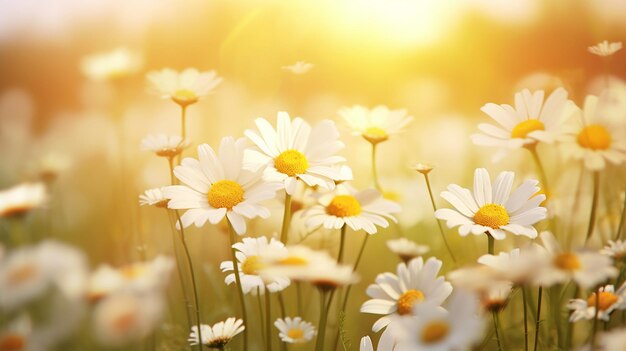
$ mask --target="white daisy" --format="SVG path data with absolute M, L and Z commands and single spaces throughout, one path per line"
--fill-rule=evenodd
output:
M 562 145 L 562 151 L 566 157 L 583 160 L 586 168 L 594 171 L 604 169 L 607 162 L 617 165 L 622 164 L 626 159 L 626 140 L 623 129 L 613 123 L 605 115 L 604 102 L 599 100 L 596 96 L 588 95 L 585 100 L 582 114 L 573 119 L 577 123 L 568 128 L 568 133 L 564 139 Z
M 123 78 L 139 71 L 142 65 L 142 58 L 136 53 L 132 52 L 125 48 L 117 48 L 112 51 L 90 55 L 82 59 L 81 64 L 81 71 L 89 78 L 96 81 L 113 80 Z
M 599 289 L 598 311 L 597 318 L 608 322 L 612 313 L 616 310 L 622 310 L 626 309 L 626 287 L 624 284 L 616 292 L 613 285 L 605 285 Z M 594 292 L 586 299 L 573 299 L 569 301 L 567 307 L 573 311 L 570 317 L 570 322 L 576 322 L 582 319 L 587 320 L 592 320 L 596 315 L 596 292 Z
M 583 288 L 590 288 L 610 278 L 614 278 L 618 273 L 617 269 L 613 267 L 611 258 L 596 252 L 580 250 L 578 251 L 564 251 L 551 232 L 542 232 L 540 236 L 543 246 L 535 245 L 534 247 L 541 253 L 534 257 L 538 268 L 533 278 L 534 283 L 545 287 L 560 283 L 564 283 L 571 279 L 577 284 Z
M 165 99 L 171 99 L 178 104 L 183 107 L 187 106 L 196 102 L 202 97 L 211 94 L 217 85 L 222 82 L 222 78 L 214 71 L 201 72 L 194 68 L 188 68 L 180 72 L 167 68 L 157 71 L 153 71 L 147 74 L 147 79 L 149 83 L 149 90 Z
M 510 295 L 512 290 L 512 284 L 505 282 L 493 282 L 483 293 L 478 295 L 480 299 L 481 303 L 482 309 L 487 312 L 499 312 L 503 310 L 506 306 Z
M 377 232 L 377 226 L 384 228 L 389 227 L 388 219 L 397 222 L 392 213 L 400 212 L 400 206 L 394 202 L 384 199 L 377 190 L 371 189 L 355 192 L 349 187 L 346 186 L 336 187 L 336 191 L 324 195 L 319 198 L 319 204 L 313 206 L 303 214 L 308 218 L 306 222 L 308 227 L 316 227 L 322 225 L 328 229 L 339 229 L 345 225 L 356 231 L 363 229 L 369 234 L 373 234 Z
M 624 345 L 626 345 L 626 328 L 617 328 L 607 332 L 603 333 L 600 337 L 599 343 L 602 347 L 602 350 L 607 351 L 618 350 L 623 349 Z
M 377 275 L 376 283 L 368 286 L 366 293 L 372 298 L 362 305 L 360 311 L 366 313 L 384 315 L 373 324 L 372 331 L 377 332 L 390 323 L 389 315 L 398 315 L 402 316 L 412 314 L 414 305 L 428 302 L 435 305 L 441 305 L 451 293 L 453 289 L 451 284 L 442 277 L 437 277 L 443 263 L 435 258 L 430 258 L 424 264 L 423 257 L 418 257 L 407 264 L 401 263 L 397 265 L 397 275 L 389 272 Z
M 391 135 L 400 133 L 404 127 L 412 121 L 413 117 L 407 115 L 407 111 L 403 109 L 391 110 L 385 106 L 380 105 L 371 109 L 358 105 L 348 108 L 343 108 L 339 110 L 339 114 L 346 122 L 354 135 L 361 136 L 371 143 L 376 144 L 387 140 Z
M 546 208 L 538 206 L 546 199 L 545 195 L 535 195 L 540 189 L 537 180 L 527 180 L 516 190 L 510 194 L 514 178 L 514 172 L 501 172 L 492 187 L 489 174 L 486 169 L 480 168 L 475 170 L 474 179 L 474 190 L 472 195 L 469 190 L 454 184 L 448 185 L 447 190 L 441 193 L 442 197 L 454 206 L 456 210 L 448 209 L 440 209 L 435 212 L 436 218 L 446 220 L 448 228 L 459 226 L 459 234 L 464 237 L 470 233 L 477 235 L 488 233 L 495 239 L 500 240 L 506 238 L 505 231 L 517 235 L 523 235 L 534 239 L 537 235 L 537 231 L 532 225 L 546 218 Z
M 166 208 L 169 200 L 165 197 L 163 193 L 164 187 L 159 187 L 161 188 L 157 188 L 149 189 L 145 190 L 143 194 L 139 195 L 139 202 L 141 206 L 147 205 L 150 206 L 154 206 L 160 208 Z
M 393 338 L 393 335 L 386 330 L 382 334 L 380 338 L 377 346 L 375 351 L 394 351 L 395 342 Z M 360 342 L 359 351 L 374 351 L 374 347 L 372 342 L 369 336 L 364 336 L 366 337 L 361 338 Z
M 274 326 L 279 330 L 279 336 L 284 343 L 305 343 L 311 340 L 316 334 L 316 328 L 309 322 L 302 320 L 300 316 L 294 318 L 286 317 L 283 319 L 279 318 L 274 322 Z
M 622 49 L 622 42 L 609 42 L 605 40 L 595 45 L 588 47 L 588 51 L 593 54 L 598 56 L 605 57 L 610 56 Z
M 277 189 L 280 185 L 275 182 L 262 182 L 262 170 L 254 172 L 242 169 L 246 141 L 243 137 L 236 140 L 231 137 L 224 137 L 221 142 L 218 156 L 211 147 L 205 144 L 198 146 L 198 159 L 186 158 L 174 170 L 174 175 L 185 185 L 176 185 L 165 187 L 163 191 L 166 198 L 170 199 L 168 207 L 172 209 L 187 209 L 181 218 L 183 227 L 187 227 L 194 223 L 198 228 L 202 226 L 208 221 L 213 224 L 217 224 L 226 216 L 237 233 L 241 235 L 246 232 L 246 223 L 244 218 L 252 219 L 256 217 L 267 218 L 271 212 L 265 207 L 260 205 L 260 202 L 274 198 Z
M 47 202 L 48 198 L 47 192 L 44 183 L 24 183 L 8 189 L 0 191 L 0 217 L 8 217 L 24 215 L 34 209 L 42 207 Z
M 608 256 L 612 258 L 616 261 L 622 260 L 626 258 L 626 242 L 622 240 L 612 241 L 614 240 L 609 240 L 607 245 L 602 249 L 600 251 L 601 254 Z
M 314 64 L 303 61 L 297 61 L 295 64 L 287 66 L 283 66 L 282 69 L 291 72 L 291 73 L 300 75 L 308 72 L 315 66 Z
M 217 323 L 213 326 L 205 325 L 206 324 L 201 325 L 202 344 L 207 346 L 209 348 L 223 349 L 225 345 L 229 343 L 234 337 L 245 330 L 245 326 L 243 324 L 243 320 L 232 317 L 224 321 Z M 197 345 L 199 342 L 199 338 L 197 326 L 192 326 L 189 338 L 190 345 Z
M 246 159 L 251 167 L 255 169 L 265 166 L 264 177 L 267 181 L 278 181 L 283 183 L 288 195 L 295 193 L 297 180 L 300 179 L 310 186 L 320 186 L 327 189 L 333 189 L 335 185 L 334 180 L 342 180 L 342 176 L 334 166 L 346 159 L 335 154 L 345 146 L 339 140 L 339 134 L 333 121 L 327 120 L 321 121 L 313 128 L 301 118 L 297 117 L 292 121 L 286 112 L 279 112 L 277 118 L 277 129 L 273 128 L 267 120 L 259 118 L 255 121 L 258 131 L 246 130 L 245 135 L 256 145 L 256 149 L 247 150 Z
M 481 123 L 478 127 L 483 134 L 475 134 L 471 137 L 473 142 L 478 145 L 493 146 L 512 149 L 527 146 L 531 146 L 539 142 L 552 143 L 560 139 L 563 132 L 562 126 L 566 119 L 571 116 L 571 103 L 567 98 L 567 91 L 561 87 L 552 92 L 544 103 L 544 91 L 537 91 L 531 94 L 529 90 L 525 89 L 515 94 L 515 108 L 506 104 L 498 105 L 490 102 L 480 109 L 500 125 Z
M 265 236 L 256 238 L 243 238 L 242 242 L 236 243 L 232 246 L 237 250 L 236 254 L 243 294 L 259 292 L 264 293 L 266 287 L 271 292 L 281 291 L 290 285 L 290 279 L 282 277 L 276 277 L 267 281 L 261 278 L 259 272 L 263 265 L 264 259 L 267 255 L 277 255 L 286 254 L 287 250 L 284 245 L 278 240 L 271 238 L 269 242 Z M 233 272 L 233 261 L 223 261 L 220 266 L 222 272 Z M 227 285 L 235 283 L 235 273 L 231 273 L 226 276 L 225 281 Z
M 142 139 L 141 145 L 143 150 L 154 152 L 158 156 L 171 158 L 178 155 L 186 148 L 190 145 L 190 141 L 184 140 L 180 135 L 151 134 Z
M 421 256 L 428 252 L 431 249 L 426 245 L 421 245 L 417 243 L 406 238 L 402 237 L 397 239 L 387 240 L 386 244 L 390 251 L 397 255 L 405 262 L 407 262 L 416 257 Z
M 478 263 L 488 266 L 495 271 L 501 280 L 506 280 L 518 285 L 524 285 L 532 278 L 537 270 L 541 268 L 537 265 L 533 250 L 521 250 L 517 248 L 509 252 L 501 252 L 497 255 L 485 254 L 478 259 Z

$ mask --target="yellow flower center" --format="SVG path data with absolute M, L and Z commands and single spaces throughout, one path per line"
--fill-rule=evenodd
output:
M 134 264 L 136 265 L 131 265 L 120 268 L 120 273 L 126 278 L 130 280 L 130 279 L 134 279 L 139 277 L 145 274 L 146 270 L 146 266 L 139 264 Z
M 288 329 L 287 335 L 290 339 L 291 338 L 295 340 L 298 340 L 303 338 L 304 334 L 303 330 L 298 328 Z
M 129 330 L 131 328 L 138 322 L 135 314 L 131 312 L 127 312 L 120 315 L 115 318 L 112 322 L 113 327 L 120 332 Z
M 497 204 L 486 204 L 479 209 L 475 214 L 473 218 L 475 223 L 495 229 L 496 229 L 509 223 L 509 216 L 504 206 Z
M 530 133 L 537 130 L 545 130 L 544 124 L 540 121 L 536 119 L 528 119 L 516 125 L 513 129 L 511 133 L 511 138 L 524 138 Z
M 240 184 L 231 180 L 222 180 L 214 183 L 211 187 L 207 195 L 209 204 L 215 208 L 224 208 L 231 209 L 244 200 L 244 191 Z
M 435 343 L 440 341 L 446 337 L 449 333 L 449 328 L 450 328 L 448 323 L 444 321 L 433 321 L 424 326 L 421 332 L 421 339 L 423 343 L 430 344 Z
M 306 156 L 299 151 L 295 150 L 288 150 L 283 152 L 278 156 L 274 159 L 275 168 L 280 172 L 289 176 L 293 176 L 305 173 L 309 166 Z
M 198 97 L 195 92 L 192 91 L 187 89 L 180 89 L 176 91 L 172 97 L 172 100 L 181 106 L 185 107 L 186 106 L 194 103 L 198 101 Z
M 607 310 L 614 304 L 619 300 L 618 296 L 612 293 L 602 291 L 599 295 L 598 308 L 601 312 Z M 594 293 L 587 299 L 587 305 L 590 307 L 595 307 L 596 303 L 596 294 Z
M 400 193 L 393 191 L 384 191 L 382 195 L 385 199 L 398 202 L 402 199 L 402 197 Z
M 338 195 L 333 198 L 330 204 L 326 208 L 327 214 L 332 215 L 338 217 L 349 217 L 359 215 L 361 212 L 361 208 L 360 204 L 357 199 L 353 196 L 349 195 Z
M 0 338 L 0 351 L 17 351 L 24 350 L 26 346 L 26 341 L 22 335 L 16 334 L 8 334 Z
M 598 125 L 590 125 L 582 129 L 582 130 L 578 135 L 577 140 L 579 145 L 585 148 L 596 150 L 605 150 L 609 148 L 611 144 L 612 139 L 610 134 L 604 126 Z
M 8 282 L 15 285 L 18 285 L 27 281 L 33 278 L 38 274 L 39 270 L 35 265 L 31 264 L 25 264 L 9 272 L 8 277 Z
M 421 291 L 412 289 L 405 292 L 398 298 L 397 303 L 397 313 L 401 315 L 406 315 L 412 313 L 412 308 L 414 304 L 423 301 L 425 297 Z
M 563 270 L 573 271 L 580 269 L 581 265 L 579 259 L 575 254 L 571 253 L 563 253 L 558 255 L 554 259 L 554 265 L 559 268 Z
M 292 266 L 302 266 L 306 265 L 310 262 L 309 261 L 301 257 L 294 256 L 290 256 L 288 257 L 283 259 L 279 261 L 280 266 L 281 265 Z
M 251 275 L 258 275 L 259 270 L 261 269 L 263 265 L 262 264 L 258 256 L 248 256 L 242 265 L 242 271 L 244 274 Z
M 389 136 L 386 131 L 381 128 L 377 127 L 371 127 L 366 129 L 362 135 L 366 140 L 373 144 L 380 143 L 378 142 L 386 141 L 389 137 Z

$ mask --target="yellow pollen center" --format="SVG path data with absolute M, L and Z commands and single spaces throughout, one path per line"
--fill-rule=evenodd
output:
M 402 199 L 402 197 L 400 193 L 393 191 L 384 191 L 382 195 L 385 199 L 398 202 Z
M 260 261 L 258 256 L 248 256 L 242 265 L 242 271 L 244 274 L 251 275 L 258 275 L 259 270 L 262 268 L 262 264 Z
M 178 104 L 182 106 L 186 106 L 194 103 L 198 101 L 198 98 L 195 92 L 192 91 L 187 89 L 178 89 L 172 97 L 172 100 Z
M 397 301 L 397 313 L 401 315 L 406 315 L 412 313 L 412 308 L 414 304 L 423 301 L 425 297 L 421 291 L 412 289 L 408 290 L 399 297 Z
M 508 214 L 506 210 L 502 205 L 496 204 L 486 204 L 479 209 L 475 214 L 473 219 L 475 223 L 495 229 L 508 224 L 510 219 Z
M 612 293 L 602 291 L 604 292 L 600 292 L 598 304 L 598 308 L 601 312 L 607 310 L 614 304 L 619 300 L 618 296 Z M 596 294 L 594 293 L 587 299 L 587 305 L 590 307 L 595 307 L 596 301 Z
M 275 168 L 280 172 L 289 176 L 293 176 L 305 173 L 309 166 L 308 162 L 305 155 L 299 151 L 295 150 L 288 150 L 283 152 L 278 156 L 274 159 Z
M 0 338 L 0 351 L 14 351 L 25 350 L 26 342 L 23 336 L 16 334 L 9 334 Z
M 326 208 L 327 214 L 332 215 L 338 217 L 349 217 L 359 215 L 361 212 L 361 208 L 360 204 L 357 199 L 353 196 L 349 195 L 338 195 L 333 198 L 330 204 Z
M 302 339 L 304 335 L 303 329 L 295 328 L 293 329 L 289 329 L 287 333 L 287 336 L 292 339 L 297 340 Z
M 292 266 L 302 266 L 306 265 L 310 262 L 309 261 L 303 258 L 295 256 L 291 256 L 286 258 L 279 261 L 280 266 L 281 265 Z
M 145 274 L 146 270 L 147 269 L 143 266 L 145 265 L 138 264 L 134 264 L 136 265 L 131 265 L 120 268 L 120 272 L 125 278 L 130 279 L 134 279 L 140 277 Z
M 537 130 L 545 130 L 544 124 L 540 121 L 536 119 L 528 119 L 516 125 L 513 129 L 511 133 L 511 138 L 525 138 L 530 133 Z
M 362 135 L 366 140 L 373 144 L 380 143 L 378 142 L 386 141 L 389 137 L 389 136 L 386 131 L 378 127 L 371 127 L 366 129 Z
M 562 253 L 554 258 L 554 265 L 559 268 L 563 270 L 573 271 L 580 269 L 581 265 L 579 259 L 575 254 L 571 253 Z
M 31 264 L 27 264 L 17 268 L 17 269 L 10 271 L 8 275 L 8 282 L 17 285 L 25 282 L 31 279 L 37 275 L 38 271 L 37 267 Z
M 222 180 L 214 183 L 211 187 L 207 195 L 209 204 L 215 208 L 224 208 L 231 209 L 244 200 L 244 191 L 240 184 L 234 181 L 228 180 Z
M 612 140 L 610 133 L 608 132 L 606 128 L 600 125 L 590 125 L 582 129 L 582 130 L 578 135 L 577 140 L 579 145 L 585 148 L 596 150 L 605 150 L 609 148 L 611 144 Z
M 423 343 L 429 344 L 438 342 L 445 338 L 449 333 L 449 324 L 444 321 L 434 321 L 429 323 L 422 329 L 421 334 L 421 339 Z

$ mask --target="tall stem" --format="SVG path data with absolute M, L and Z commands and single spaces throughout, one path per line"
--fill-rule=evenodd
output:
M 456 258 L 453 253 L 448 243 L 441 221 L 437 218 L 436 220 L 441 236 L 450 256 L 455 264 L 456 264 Z M 433 209 L 434 213 L 435 212 L 437 211 L 437 207 L 434 198 L 428 175 L 427 173 L 423 173 L 429 195 Z
M 615 241 L 621 239 L 621 234 L 623 230 L 624 226 L 624 222 L 626 221 L 626 192 L 624 195 L 624 202 L 622 210 L 618 227 L 615 237 Z
M 238 295 L 240 302 L 242 313 L 242 319 L 246 328 L 243 332 L 244 346 L 244 350 L 248 349 L 248 332 L 249 327 L 247 323 L 247 315 L 245 301 L 241 283 L 241 281 L 236 253 L 236 250 L 233 245 L 236 243 L 236 236 L 235 231 L 230 221 L 231 220 L 227 220 L 228 224 L 230 237 L 232 258 L 234 275 L 235 275 L 235 280 L 237 287 Z
M 318 331 L 315 350 L 318 351 L 324 351 L 324 343 L 326 328 L 327 318 L 328 314 L 328 310 L 326 307 L 326 297 L 327 293 L 325 290 L 319 289 L 320 299 L 320 317 L 318 327 Z
M 495 242 L 494 237 L 487 233 L 488 241 L 488 254 L 493 255 L 494 253 Z
M 347 225 L 344 224 L 341 228 L 340 231 L 340 242 L 339 251 L 337 259 L 337 263 L 339 263 L 339 264 L 343 262 L 344 249 L 345 245 L 346 229 Z
M 265 322 L 266 332 L 266 349 L 267 351 L 271 351 L 272 347 L 271 328 L 271 310 L 270 293 L 266 286 L 265 293 L 265 301 L 266 315 L 265 313 L 266 318 Z
M 264 344 L 265 342 L 265 327 L 264 322 L 265 324 L 265 319 L 263 309 L 263 305 L 262 296 L 260 291 L 260 287 L 257 287 L 257 298 L 259 314 L 260 326 L 260 330 L 263 341 Z
M 372 174 L 375 188 L 380 192 L 382 193 L 383 191 L 379 181 L 376 164 L 376 155 L 377 145 L 376 143 L 372 143 L 372 152 L 371 156 L 372 170 Z
M 187 139 L 186 138 L 186 113 L 187 107 L 188 106 L 184 105 L 182 106 L 181 107 L 181 135 L 183 140 Z
M 538 347 L 539 334 L 540 328 L 541 313 L 543 288 L 540 286 L 538 290 L 537 307 L 536 322 L 535 329 L 534 350 L 535 351 L 537 351 Z
M 286 245 L 288 240 L 289 230 L 291 218 L 291 210 L 292 196 L 286 193 L 285 198 L 284 213 L 283 217 L 281 233 L 281 242 Z
M 528 351 L 528 332 L 527 311 L 527 302 L 526 289 L 523 285 L 522 287 L 523 307 L 524 328 L 524 351 Z
M 531 154 L 539 172 L 545 195 L 548 196 L 550 193 L 550 188 L 549 188 L 547 175 L 544 168 L 537 151 L 536 149 L 536 145 L 535 145 L 528 147 L 528 149 L 531 153 Z
M 596 289 L 595 296 L 595 310 L 592 328 L 591 335 L 591 340 L 590 342 L 591 350 L 595 350 L 596 337 L 599 311 L 600 290 L 600 286 Z
M 595 225 L 596 218 L 597 206 L 599 194 L 599 173 L 597 170 L 593 175 L 593 190 L 592 205 L 590 213 L 589 223 L 585 240 L 585 244 L 587 244 L 591 237 L 593 233 Z
M 497 343 L 498 347 L 498 350 L 502 350 L 500 338 L 499 328 L 497 318 L 498 320 L 498 313 L 495 311 L 493 311 L 492 314 L 493 321 L 496 338 Z M 495 243 L 494 239 L 490 234 L 486 233 L 486 234 L 488 238 L 488 253 L 492 255 L 494 254 L 494 249 Z

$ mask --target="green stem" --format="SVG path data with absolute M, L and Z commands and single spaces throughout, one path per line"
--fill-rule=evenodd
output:
M 378 191 L 382 193 L 383 191 L 379 181 L 376 164 L 376 155 L 377 145 L 376 143 L 372 143 L 372 152 L 371 156 L 372 170 L 373 179 L 375 187 Z
M 169 220 L 172 231 L 172 247 L 174 255 L 176 262 L 176 266 L 181 287 L 185 304 L 185 308 L 187 320 L 188 324 L 187 325 L 188 329 L 190 329 L 192 324 L 190 312 L 191 306 L 188 299 L 188 292 L 186 286 L 184 282 L 183 273 L 182 271 L 180 259 L 176 245 L 176 232 L 175 225 L 171 222 L 173 221 L 172 216 L 168 215 Z
M 266 315 L 265 313 L 266 319 L 265 323 L 266 331 L 266 349 L 267 351 L 271 351 L 272 347 L 271 328 L 271 304 L 270 293 L 266 286 L 265 293 L 265 301 Z
M 441 222 L 438 218 L 436 220 L 441 236 L 450 256 L 455 264 L 457 263 L 456 258 L 453 253 L 446 238 L 446 236 Z M 427 173 L 423 173 L 424 177 L 427 187 L 428 192 L 434 212 L 438 211 L 437 210 L 437 207 L 434 198 L 429 179 Z
M 239 272 L 238 261 L 236 257 L 236 250 L 233 246 L 236 242 L 236 237 L 235 231 L 230 220 L 227 220 L 229 228 L 231 247 L 233 267 L 234 274 L 237 287 L 238 295 L 240 302 L 242 313 L 242 319 L 246 328 L 243 332 L 244 346 L 244 350 L 248 350 L 248 332 L 247 315 L 245 301 L 241 283 L 240 273 Z
M 257 287 L 257 299 L 259 312 L 260 328 L 261 335 L 263 340 L 263 344 L 265 344 L 265 335 L 264 330 L 265 332 L 265 326 L 264 324 L 265 320 L 263 310 L 263 303 L 260 290 L 260 287 Z
M 618 227 L 615 237 L 615 240 L 621 239 L 621 235 L 624 227 L 624 223 L 626 220 L 626 192 L 624 195 L 624 202 L 622 210 Z
M 536 324 L 535 329 L 534 350 L 535 351 L 537 351 L 538 347 L 539 336 L 540 326 L 541 315 L 542 299 L 543 288 L 540 286 L 538 290 L 537 305 Z
M 494 239 L 490 234 L 486 233 L 486 234 L 488 238 L 488 252 L 490 255 L 494 255 L 495 240 Z
M 564 350 L 569 350 L 572 344 L 573 334 L 574 323 L 568 322 L 566 342 Z M 579 292 L 580 294 L 580 289 L 578 285 L 575 285 L 575 288 L 574 293 L 572 298 L 574 299 L 578 298 Z
M 525 287 L 522 286 L 523 307 L 524 328 L 524 351 L 528 351 L 528 331 L 527 312 L 527 300 L 526 291 Z
M 340 231 L 340 242 L 339 251 L 337 259 L 337 263 L 340 264 L 343 262 L 344 251 L 345 243 L 346 231 L 347 225 L 344 224 L 341 228 Z
M 285 194 L 284 214 L 283 217 L 281 233 L 281 242 L 286 245 L 288 240 L 289 230 L 291 218 L 291 210 L 292 196 L 288 194 Z
M 599 286 L 596 290 L 595 297 L 595 310 L 592 328 L 590 346 L 591 346 L 591 350 L 595 350 L 596 339 L 597 329 L 598 320 L 599 308 L 600 292 L 600 288 Z
M 592 205 L 590 213 L 590 217 L 585 242 L 587 244 L 591 237 L 593 233 L 595 225 L 596 218 L 597 206 L 599 194 L 599 173 L 597 170 L 593 175 L 593 190 Z
M 545 195 L 548 196 L 550 193 L 550 189 L 548 184 L 547 175 L 544 168 L 537 151 L 536 149 L 536 145 L 531 146 L 533 147 L 528 147 L 528 149 L 531 153 L 531 154 L 539 172 Z
M 494 328 L 496 339 L 498 350 L 500 350 L 501 351 L 502 349 L 499 332 L 498 319 L 497 312 L 493 311 L 492 313 L 492 317 L 494 326 Z
M 327 318 L 328 314 L 328 310 L 326 307 L 326 296 L 327 292 L 321 289 L 319 290 L 320 296 L 320 317 L 318 327 L 318 331 L 315 350 L 318 351 L 324 351 L 324 343 L 326 328 Z
M 187 139 L 186 138 L 186 112 L 187 106 L 185 105 L 186 106 L 181 106 L 181 135 L 183 140 Z

